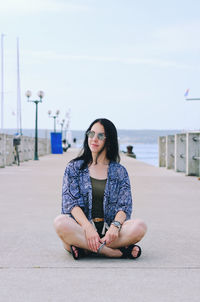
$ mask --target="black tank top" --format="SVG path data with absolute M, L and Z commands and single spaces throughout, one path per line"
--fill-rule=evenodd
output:
M 102 218 L 104 217 L 103 204 L 104 192 L 107 179 L 99 180 L 101 179 L 95 179 L 91 177 L 92 189 L 92 218 Z

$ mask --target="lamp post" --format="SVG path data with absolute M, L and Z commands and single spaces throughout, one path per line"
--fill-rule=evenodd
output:
M 48 112 L 49 117 L 54 119 L 54 132 L 56 132 L 56 118 L 58 118 L 60 112 L 58 109 L 54 115 L 50 114 L 53 112 L 50 110 Z
M 63 129 L 65 121 L 65 119 L 62 119 L 62 122 L 60 123 L 61 127 L 61 134 L 63 137 Z
M 26 93 L 26 95 L 28 102 L 34 102 L 36 104 L 36 108 L 35 123 L 35 147 L 34 156 L 34 160 L 38 160 L 39 159 L 38 156 L 38 103 L 41 103 L 44 96 L 44 92 L 43 91 L 39 91 L 38 93 L 38 97 L 41 99 L 37 100 L 30 100 L 30 97 L 32 93 L 28 90 Z
M 67 111 L 65 116 L 66 116 L 65 132 L 65 138 L 67 139 L 68 143 L 71 143 L 71 135 L 69 131 L 70 121 L 70 114 L 71 110 L 69 107 L 68 111 Z

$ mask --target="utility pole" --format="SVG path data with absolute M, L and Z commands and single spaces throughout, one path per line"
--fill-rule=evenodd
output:
M 20 72 L 19 55 L 19 38 L 17 38 L 17 132 L 21 134 L 19 135 L 22 135 L 22 126 L 21 109 L 21 94 L 20 77 Z
M 4 44 L 3 42 L 4 38 L 4 34 L 1 34 L 1 132 L 3 132 L 4 126 Z

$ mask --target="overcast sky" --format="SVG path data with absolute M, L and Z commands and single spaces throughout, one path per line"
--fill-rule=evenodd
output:
M 61 112 L 60 119 L 64 118 L 67 111 L 71 108 L 71 129 L 86 129 L 92 120 L 98 117 L 105 117 L 111 119 L 119 129 L 200 129 L 200 101 L 186 102 L 184 98 L 185 89 L 190 88 L 189 97 L 200 97 L 200 1 L 170 0 L 166 1 L 154 0 L 98 0 L 8 0 L 1 1 L 0 18 L 0 31 L 4 34 L 5 96 L 4 128 L 16 128 L 16 117 L 11 113 L 16 111 L 16 82 L 16 37 L 20 38 L 20 64 L 21 82 L 22 124 L 23 128 L 34 128 L 35 116 L 35 104 L 26 102 L 25 91 L 29 89 L 33 92 L 33 99 L 37 97 L 37 91 L 42 90 L 46 93 L 43 103 L 39 105 L 39 128 L 53 128 L 53 120 L 48 117 L 47 112 L 50 108 L 54 113 L 58 108 Z

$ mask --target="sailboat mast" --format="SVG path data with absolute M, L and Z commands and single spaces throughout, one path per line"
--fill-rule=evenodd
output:
M 3 132 L 4 126 L 4 46 L 3 42 L 4 38 L 4 34 L 1 34 L 1 132 Z
M 19 39 L 17 36 L 17 132 L 21 134 L 22 136 L 22 126 L 21 109 L 21 95 L 20 78 L 20 69 L 19 64 L 20 66 L 19 61 Z

